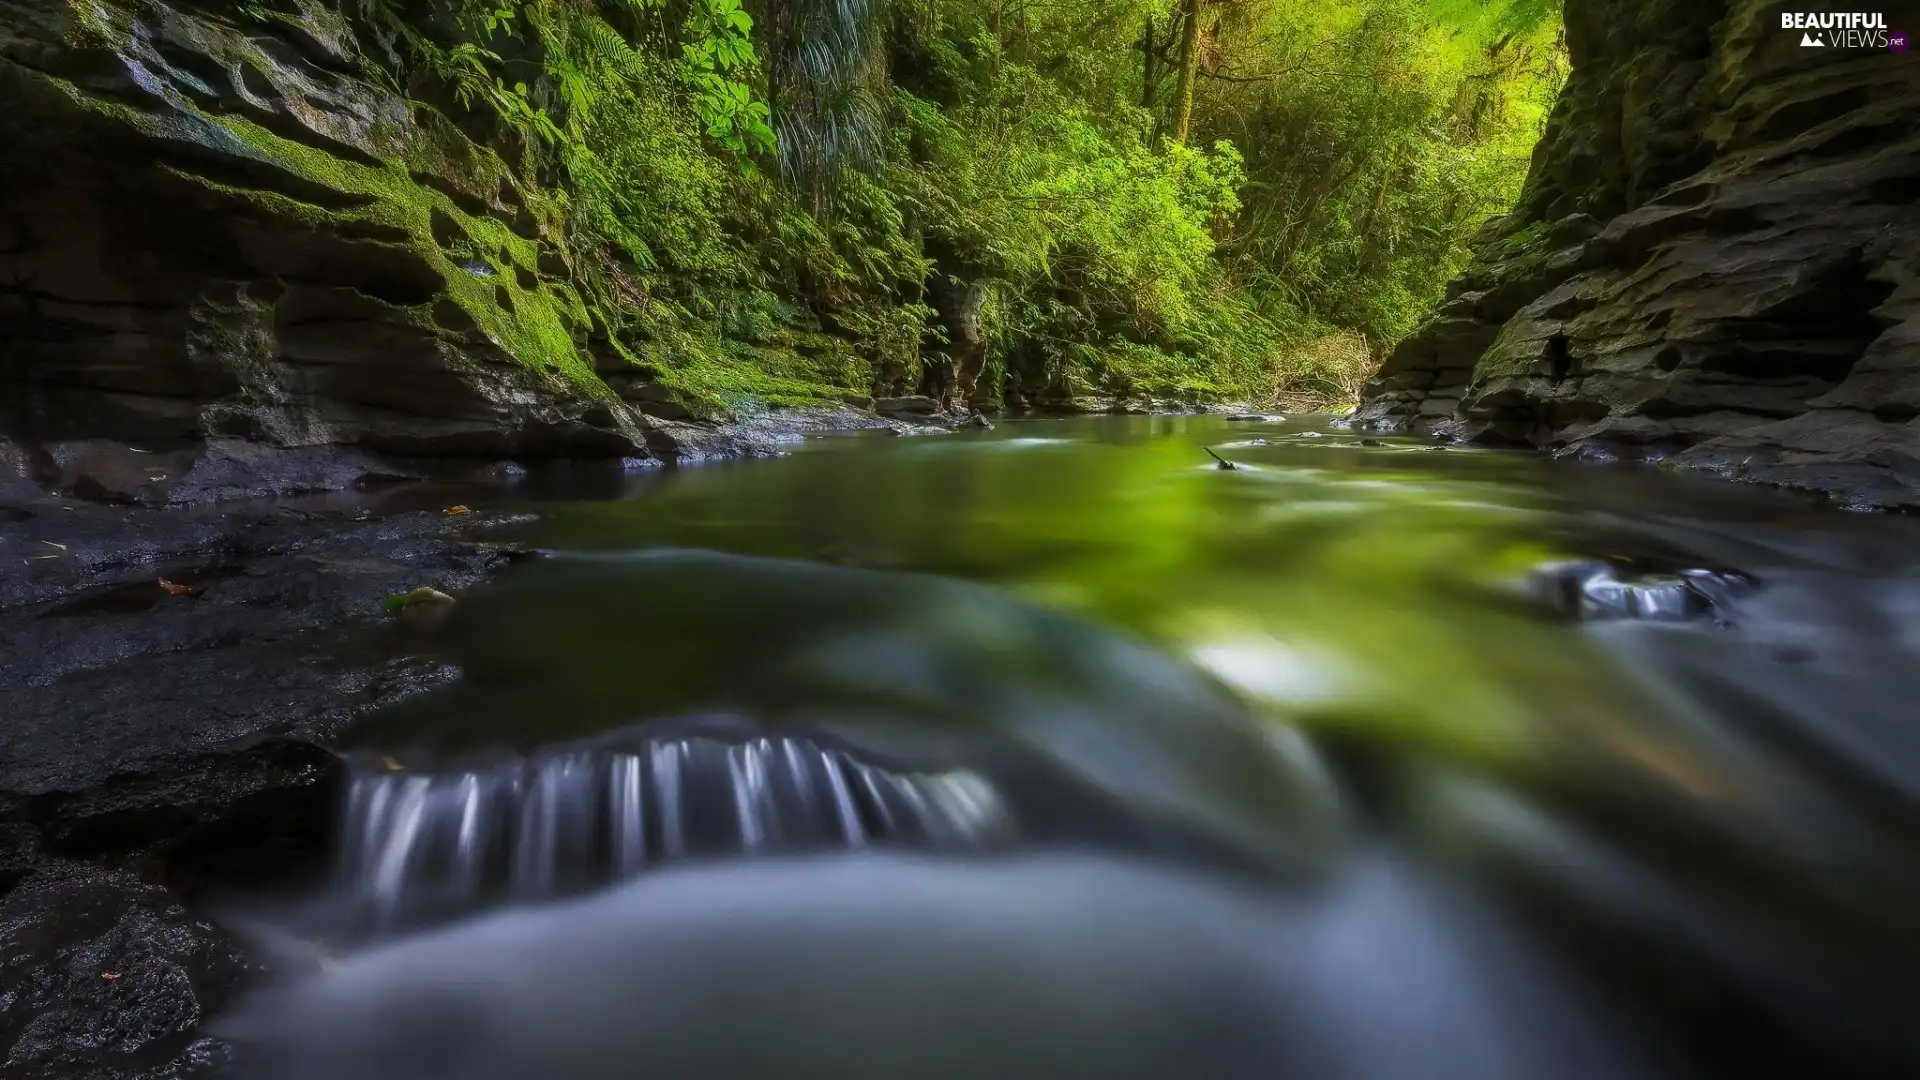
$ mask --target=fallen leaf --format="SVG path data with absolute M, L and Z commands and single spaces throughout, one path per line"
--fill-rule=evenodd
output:
M 457 504 L 446 509 L 444 513 L 448 515 L 464 515 L 472 513 L 470 508 L 461 504 Z
M 61 544 L 50 541 L 43 540 L 40 542 L 63 551 L 67 551 L 68 549 L 66 545 Z
M 55 554 L 51 554 L 47 555 L 37 556 L 31 561 L 42 561 L 56 559 L 60 558 L 62 556 Z
M 122 978 L 122 973 L 118 972 L 101 972 L 101 978 L 107 980 L 116 980 Z
M 404 771 L 404 766 L 390 755 L 383 755 L 381 759 L 383 766 L 386 770 L 391 772 Z
M 159 586 L 171 596 L 196 596 L 201 592 L 201 588 L 174 583 L 163 577 L 156 580 Z

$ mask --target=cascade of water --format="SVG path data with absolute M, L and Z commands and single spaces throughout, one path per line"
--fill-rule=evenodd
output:
M 1010 837 L 1015 825 L 1011 808 L 992 783 L 973 771 L 898 772 L 804 738 L 760 736 L 741 742 L 700 735 L 621 746 L 570 747 L 481 770 L 443 773 L 367 770 L 353 778 L 346 807 L 337 885 L 377 923 L 472 908 L 499 897 L 535 901 L 630 876 L 654 864 L 712 855 L 751 855 L 874 845 L 946 850 L 992 847 Z

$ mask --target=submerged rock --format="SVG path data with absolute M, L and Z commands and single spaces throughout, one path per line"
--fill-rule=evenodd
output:
M 436 644 L 447 661 L 477 676 L 405 702 L 356 726 L 346 737 L 357 748 L 432 761 L 485 746 L 551 745 L 629 729 L 649 717 L 736 713 L 766 724 L 767 737 L 825 732 L 908 773 L 940 774 L 943 760 L 964 766 L 981 746 L 1002 746 L 1179 833 L 1218 837 L 1218 845 L 1282 861 L 1316 849 L 1340 828 L 1315 758 L 1293 756 L 1244 705 L 1209 677 L 1127 636 L 966 583 L 922 576 L 688 551 L 657 551 L 612 559 L 558 557 L 526 565 L 510 582 L 463 597 Z M 690 627 L 699 627 L 700 648 L 686 647 Z
M 1542 565 L 1530 572 L 1518 588 L 1522 593 L 1558 613 L 1582 620 L 1634 619 L 1657 622 L 1682 622 L 1705 618 L 1724 624 L 1729 620 L 1723 602 L 1751 587 L 1750 580 L 1733 573 L 1689 568 L 1668 573 L 1638 573 L 1601 560 L 1571 560 Z

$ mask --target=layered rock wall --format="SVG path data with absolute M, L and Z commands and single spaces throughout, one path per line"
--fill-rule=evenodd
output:
M 35 445 L 92 436 L 165 444 L 233 437 L 284 445 L 358 444 L 396 453 L 643 455 L 661 439 L 645 384 L 623 360 L 610 363 L 632 395 L 610 388 L 588 350 L 592 318 L 572 280 L 557 206 L 463 117 L 424 105 L 371 77 L 360 56 L 370 46 L 336 4 L 299 0 L 296 16 L 186 0 L 0 0 L 0 434 Z
M 1375 428 L 1446 432 L 1490 442 L 1663 459 L 1746 478 L 1836 492 L 1859 504 L 1920 505 L 1920 55 L 1876 47 L 1802 47 L 1800 32 L 1781 28 L 1782 4 L 1748 0 L 1566 0 L 1567 38 L 1574 72 L 1549 123 L 1517 210 L 1488 226 L 1471 267 L 1453 282 L 1433 320 L 1396 350 L 1369 384 L 1359 420 Z M 1901 12 L 1888 10 L 1889 29 L 1902 29 Z

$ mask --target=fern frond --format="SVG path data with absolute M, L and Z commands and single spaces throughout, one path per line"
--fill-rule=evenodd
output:
M 590 59 L 609 71 L 636 82 L 644 82 L 650 79 L 651 71 L 646 59 L 638 52 L 610 25 L 596 16 L 589 15 L 575 20 L 569 28 L 569 44 L 582 56 Z

